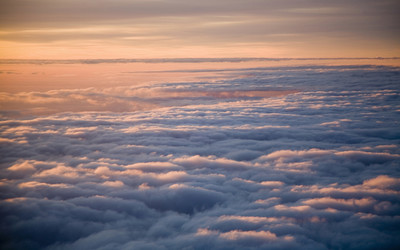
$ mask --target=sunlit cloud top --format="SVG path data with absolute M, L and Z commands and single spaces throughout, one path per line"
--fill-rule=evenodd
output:
M 133 58 L 166 57 L 205 57 L 234 56 L 295 57 L 397 56 L 400 54 L 399 41 L 400 28 L 398 15 L 400 7 L 399 2 L 394 0 L 378 1 L 325 1 L 317 0 L 301 1 L 287 0 L 283 1 L 243 0 L 198 1 L 190 0 L 113 0 L 86 1 L 68 0 L 51 1 L 47 0 L 30 1 L 26 0 L 3 0 L 0 4 L 0 57 L 5 58 L 106 58 L 126 57 Z

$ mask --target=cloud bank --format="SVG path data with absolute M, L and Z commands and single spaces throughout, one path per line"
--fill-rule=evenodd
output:
M 69 112 L 13 119 L 5 117 L 1 120 L 0 177 L 1 200 L 0 247 L 6 249 L 372 249 L 399 248 L 400 200 L 400 133 L 399 126 L 400 96 L 398 84 L 400 77 L 399 68 L 352 66 L 329 67 L 316 65 L 299 68 L 262 68 L 231 72 L 238 77 L 220 81 L 160 84 L 150 89 L 119 88 L 79 90 L 84 102 L 91 96 L 104 102 L 142 97 L 138 102 L 155 103 L 160 106 L 132 112 Z M 61 102 L 74 98 L 78 90 L 60 91 L 43 93 L 19 93 L 5 97 L 28 102 Z M 260 93 L 289 90 L 281 95 L 266 96 Z M 214 93 L 232 93 L 226 97 Z

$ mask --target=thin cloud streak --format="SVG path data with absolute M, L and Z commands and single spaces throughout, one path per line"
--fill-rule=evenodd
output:
M 184 57 L 188 55 L 196 57 L 203 54 L 222 56 L 232 55 L 239 56 L 259 56 L 296 57 L 345 56 L 359 57 L 368 56 L 398 56 L 399 52 L 396 46 L 399 39 L 398 12 L 400 6 L 397 1 L 341 1 L 329 2 L 317 0 L 303 1 L 246 1 L 242 0 L 228 1 L 183 1 L 179 0 L 159 1 L 95 1 L 97 3 L 76 1 L 59 1 L 55 4 L 46 0 L 33 1 L 19 0 L 12 1 L 6 0 L 0 4 L 0 40 L 4 47 L 3 58 L 24 58 L 18 51 L 23 51 L 30 58 L 81 58 L 83 54 L 93 58 L 110 57 L 128 54 L 151 57 Z M 41 49 L 44 45 L 52 50 L 31 52 L 27 49 L 35 48 Z
M 311 58 L 261 58 L 254 57 L 246 58 L 234 58 L 228 57 L 230 58 L 154 58 L 132 59 L 69 59 L 65 60 L 61 59 L 0 59 L 0 64 L 90 64 L 113 63 L 199 63 L 222 62 L 226 62 L 237 63 L 241 62 L 264 61 L 270 61 L 274 62 L 285 61 L 329 61 L 358 60 L 399 60 L 400 57 L 353 57 Z

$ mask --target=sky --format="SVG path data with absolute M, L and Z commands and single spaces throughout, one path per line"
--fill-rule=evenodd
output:
M 216 0 L 100 0 L 96 1 L 60 0 L 56 1 L 46 0 L 2 0 L 0 4 L 0 58 L 37 59 L 128 58 L 223 57 L 391 57 L 400 55 L 400 22 L 399 18 L 400 6 L 398 0 L 350 0 L 325 1 L 321 0 Z

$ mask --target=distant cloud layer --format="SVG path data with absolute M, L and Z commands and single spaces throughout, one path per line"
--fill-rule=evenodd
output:
M 6 249 L 387 249 L 399 247 L 400 203 L 400 100 L 399 84 L 400 72 L 398 68 L 363 66 L 306 66 L 246 69 L 230 72 L 234 77 L 228 80 L 157 84 L 154 88 L 136 87 L 64 90 L 32 93 L 3 94 L 2 100 L 30 105 L 47 103 L 88 107 L 128 107 L 123 114 L 100 108 L 95 112 L 79 112 L 75 109 L 52 115 L 11 119 L 5 115 L 1 123 L 0 192 L 1 198 L 0 247 Z M 133 103 L 154 106 L 131 112 Z

